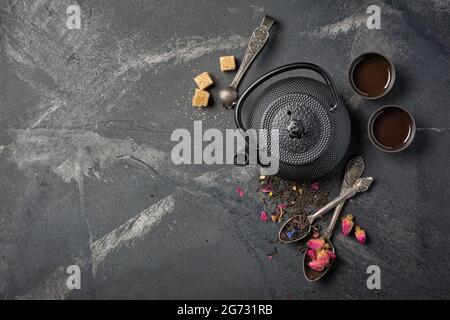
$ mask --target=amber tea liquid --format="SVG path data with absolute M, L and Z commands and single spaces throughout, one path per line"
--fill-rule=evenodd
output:
M 405 111 L 400 108 L 394 107 L 386 107 L 377 114 L 373 121 L 372 128 L 373 136 L 375 139 L 384 149 L 395 150 L 401 149 L 404 145 L 408 143 L 413 131 L 413 124 L 410 115 Z
M 355 64 L 351 72 L 352 76 L 352 81 L 355 88 L 361 94 L 369 98 L 377 97 L 383 95 L 384 92 L 387 91 L 392 80 L 392 75 L 391 66 L 388 60 L 382 56 L 377 54 L 366 54 L 359 59 Z

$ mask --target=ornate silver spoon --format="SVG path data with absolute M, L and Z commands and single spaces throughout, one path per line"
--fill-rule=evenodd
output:
M 225 108 L 231 108 L 237 103 L 238 97 L 237 88 L 245 73 L 258 54 L 267 42 L 269 35 L 269 31 L 273 24 L 274 24 L 274 20 L 269 16 L 265 15 L 262 21 L 260 26 L 255 29 L 251 37 L 241 64 L 236 74 L 229 87 L 220 90 L 219 94 L 219 98 Z
M 363 159 L 359 156 L 351 159 L 347 164 L 341 189 L 341 194 L 343 194 L 348 190 L 354 185 L 358 178 L 362 176 L 365 166 Z M 308 264 L 311 260 L 307 254 L 307 249 L 304 254 L 303 263 L 303 272 L 306 279 L 311 282 L 317 281 L 323 277 L 327 273 L 331 267 L 331 263 L 327 268 L 320 272 L 311 269 Z M 325 233 L 322 238 L 329 244 L 333 253 L 335 253 L 334 247 L 330 239 L 337 221 L 339 217 L 341 211 L 346 201 L 342 201 L 335 209 L 333 215 Z
M 374 180 L 372 177 L 366 177 L 357 179 L 353 186 L 347 190 L 342 194 L 314 213 L 314 214 L 306 216 L 306 219 L 302 220 L 300 216 L 294 216 L 287 220 L 280 229 L 278 235 L 279 242 L 288 243 L 296 242 L 305 238 L 311 231 L 311 227 L 314 221 L 328 211 L 334 208 L 342 202 L 349 199 L 354 196 L 358 193 L 362 192 L 367 191 Z M 296 237 L 292 240 L 286 238 L 287 227 L 294 221 L 300 228 L 296 231 Z

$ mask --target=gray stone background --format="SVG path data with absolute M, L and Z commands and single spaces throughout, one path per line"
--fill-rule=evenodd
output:
M 305 299 L 449 298 L 450 288 L 449 210 L 450 74 L 450 0 L 379 1 L 173 1 L 77 0 L 50 1 L 0 0 L 0 298 L 63 299 L 152 298 L 208 298 Z M 265 256 L 274 250 L 277 226 L 259 221 L 260 205 L 255 194 L 258 178 L 255 168 L 235 168 L 231 166 L 174 166 L 170 159 L 170 133 L 176 128 L 192 129 L 194 120 L 203 120 L 203 128 L 235 128 L 231 112 L 216 104 L 205 110 L 193 110 L 190 100 L 195 86 L 191 78 L 206 70 L 212 73 L 217 82 L 213 95 L 233 77 L 219 71 L 218 56 L 232 53 L 240 59 L 252 30 L 258 25 L 264 12 L 278 20 L 268 43 L 242 83 L 243 88 L 262 73 L 288 62 L 307 61 L 321 65 L 332 75 L 352 117 L 353 141 L 349 156 L 360 153 L 366 161 L 367 172 L 378 180 L 371 190 L 349 202 L 344 211 L 353 212 L 370 237 L 365 247 L 336 233 L 334 240 L 339 258 L 331 275 L 321 283 L 309 284 L 302 277 L 297 247 L 276 245 L 278 252 L 270 262 Z M 365 130 L 368 117 L 377 107 L 392 103 L 404 106 L 414 114 L 419 128 L 413 146 L 398 155 L 383 154 L 370 145 Z M 393 91 L 381 100 L 363 102 L 351 91 L 345 75 L 351 60 L 365 51 L 381 51 L 394 61 L 398 77 Z M 82 290 L 69 291 L 66 287 L 66 267 L 77 263 L 82 269 Z M 66 7 L 78 3 L 82 11 L 82 30 L 66 29 Z M 367 7 L 373 3 L 382 7 L 382 30 L 366 29 Z M 380 266 L 382 273 L 382 290 L 368 290 L 366 268 L 373 263 Z M 333 196 L 338 193 L 342 171 L 338 169 L 328 186 Z M 235 195 L 237 185 L 246 190 L 243 200 Z

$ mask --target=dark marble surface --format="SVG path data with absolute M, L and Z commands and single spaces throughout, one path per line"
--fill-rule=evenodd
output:
M 422 1 L 172 1 L 78 1 L 82 10 L 82 29 L 74 32 L 65 26 L 67 6 L 75 1 L 0 1 L 0 298 L 231 298 L 298 299 L 450 298 L 449 208 L 450 76 L 450 2 L 445 0 Z M 331 275 L 321 283 L 309 284 L 302 278 L 297 247 L 276 245 L 279 253 L 269 262 L 265 255 L 273 251 L 276 226 L 259 222 L 260 205 L 254 194 L 258 180 L 255 168 L 240 169 L 229 166 L 174 166 L 170 158 L 172 129 L 193 127 L 193 120 L 202 120 L 204 128 L 234 128 L 232 113 L 217 104 L 203 111 L 195 111 L 189 104 L 194 87 L 192 77 L 208 69 L 218 80 L 213 95 L 233 77 L 219 72 L 218 56 L 232 53 L 241 59 L 248 36 L 259 23 L 264 11 L 278 20 L 268 44 L 250 70 L 243 83 L 243 88 L 260 74 L 287 62 L 308 61 L 322 65 L 333 77 L 351 115 L 354 136 L 349 154 L 361 154 L 366 161 L 367 173 L 378 179 L 371 191 L 348 202 L 344 212 L 353 212 L 370 237 L 365 247 L 337 233 L 334 239 L 339 259 Z M 370 145 L 365 129 L 367 119 L 376 108 L 386 104 L 399 104 L 409 109 L 416 118 L 418 129 L 415 141 L 407 151 L 394 155 L 383 154 Z M 398 76 L 393 91 L 379 101 L 362 101 L 353 93 L 346 79 L 346 70 L 352 59 L 364 51 L 380 51 L 393 60 Z M 73 263 L 82 268 L 82 290 L 68 291 L 65 269 Z M 382 7 L 382 30 L 366 29 L 366 8 L 373 3 Z M 382 290 L 367 290 L 367 266 L 380 265 L 382 276 Z M 329 184 L 332 195 L 338 193 L 342 172 L 338 171 Z M 247 192 L 242 200 L 234 192 L 239 185 Z

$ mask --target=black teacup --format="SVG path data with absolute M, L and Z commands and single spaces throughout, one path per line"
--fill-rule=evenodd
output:
M 393 65 L 388 58 L 378 53 L 369 52 L 361 55 L 356 58 L 351 65 L 349 71 L 349 81 L 353 89 L 364 99 L 374 99 L 381 98 L 389 92 L 393 86 L 395 79 L 395 70 Z
M 385 152 L 393 153 L 401 151 L 408 147 L 412 142 L 415 136 L 416 126 L 413 116 L 405 109 L 399 106 L 393 105 L 385 106 L 375 111 L 370 118 L 368 124 L 368 134 L 371 141 L 377 148 Z

